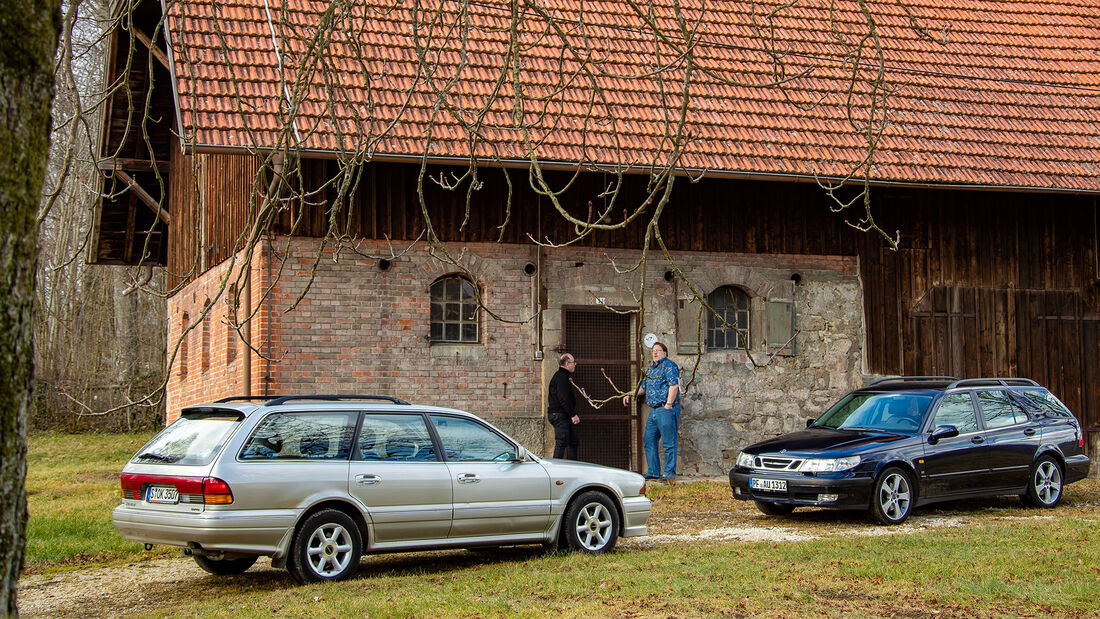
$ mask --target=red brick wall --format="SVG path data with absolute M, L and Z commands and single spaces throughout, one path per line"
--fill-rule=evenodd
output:
M 350 393 L 392 395 L 417 403 L 461 408 L 488 418 L 541 417 L 541 363 L 534 361 L 534 323 L 500 322 L 482 314 L 479 344 L 433 344 L 428 341 L 430 284 L 440 277 L 459 270 L 429 255 L 423 244 L 392 261 L 389 270 L 380 270 L 378 261 L 344 250 L 335 263 L 332 249 L 325 249 L 310 282 L 320 240 L 282 238 L 258 249 L 253 263 L 253 308 L 260 306 L 263 292 L 274 284 L 252 323 L 253 344 L 263 356 L 252 354 L 252 394 Z M 243 362 L 247 349 L 228 332 L 225 301 L 216 301 L 205 319 L 209 327 L 197 326 L 186 335 L 187 360 L 178 358 L 171 369 L 167 410 L 171 420 L 183 406 L 243 393 Z M 531 248 L 491 244 L 469 246 L 462 259 L 475 277 L 486 304 L 507 321 L 522 321 L 530 318 L 532 280 L 522 270 L 531 257 Z M 207 298 L 213 298 L 229 267 L 225 263 L 204 274 L 169 300 L 170 347 L 181 334 L 183 312 L 196 322 Z M 358 251 L 381 256 L 390 250 L 383 241 L 360 244 Z M 207 364 L 199 356 L 204 348 L 210 352 Z M 201 342 L 205 332 L 210 333 L 205 348 Z M 309 283 L 310 291 L 294 306 Z
M 244 255 L 239 252 L 233 259 L 209 270 L 168 300 L 168 356 L 171 363 L 166 394 L 166 408 L 168 421 L 175 419 L 182 407 L 199 402 L 208 402 L 227 396 L 244 394 L 246 347 L 230 324 L 232 294 L 231 287 L 238 286 L 244 290 L 244 279 L 238 280 Z M 253 263 L 252 308 L 257 307 L 261 292 L 259 282 L 261 255 L 257 249 Z M 252 321 L 252 338 L 263 331 L 265 314 L 261 312 Z M 245 299 L 241 295 L 236 313 L 239 321 L 245 320 Z M 257 381 L 254 376 L 254 390 Z

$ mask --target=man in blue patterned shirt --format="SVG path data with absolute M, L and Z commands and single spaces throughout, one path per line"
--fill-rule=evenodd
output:
M 680 371 L 677 365 L 667 357 L 667 349 L 663 343 L 655 342 L 651 350 L 653 362 L 646 370 L 638 394 L 644 396 L 650 408 L 643 439 L 647 463 L 646 479 L 655 479 L 675 484 L 678 438 L 678 422 L 681 410 L 679 394 L 679 383 Z M 658 437 L 662 443 L 664 454 L 663 468 L 660 454 L 658 449 Z M 623 405 L 629 405 L 630 395 L 623 397 Z

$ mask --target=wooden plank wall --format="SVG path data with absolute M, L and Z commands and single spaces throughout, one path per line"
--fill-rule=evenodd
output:
M 831 213 L 829 201 L 815 184 L 710 179 L 692 183 L 680 178 L 659 225 L 664 239 L 672 250 L 859 256 L 863 285 L 870 371 L 878 374 L 1024 375 L 1049 385 L 1094 429 L 1100 432 L 1100 370 L 1097 366 L 1100 291 L 1096 247 L 1096 198 L 1087 196 L 914 188 L 875 190 L 873 205 L 876 219 L 885 230 L 900 233 L 902 249 L 892 252 L 877 235 L 856 231 L 844 221 L 859 219 L 861 212 Z M 572 226 L 556 213 L 550 200 L 531 191 L 525 171 L 512 171 L 512 212 L 506 212 L 504 171 L 482 170 L 483 188 L 473 195 L 467 225 L 465 191 L 445 191 L 428 181 L 424 198 L 437 235 L 452 241 L 529 243 L 528 235 L 561 243 L 574 237 Z M 357 190 L 335 220 L 339 231 L 353 237 L 402 240 L 414 239 L 424 230 L 416 188 L 417 166 L 373 164 L 357 172 Z M 206 235 L 217 240 L 207 254 L 208 267 L 228 255 L 229 241 L 241 232 L 256 165 L 237 157 L 207 158 L 207 220 L 220 222 Z M 301 165 L 308 206 L 294 205 L 277 221 L 275 232 L 300 235 L 325 235 L 330 223 L 324 209 L 337 200 L 335 185 L 321 186 L 338 171 L 334 161 L 310 160 Z M 604 189 L 616 179 L 610 175 L 590 175 L 577 179 L 562 200 L 563 209 L 583 220 L 605 204 Z M 171 266 L 188 264 L 195 251 L 191 212 L 174 216 Z M 582 246 L 641 247 L 646 216 L 624 231 L 595 233 L 578 243 Z M 644 199 L 643 182 L 628 184 L 613 207 L 613 220 Z M 572 178 L 566 173 L 550 173 L 551 182 L 563 187 Z M 431 175 L 462 171 L 433 168 Z M 498 228 L 507 218 L 510 222 L 502 234 Z

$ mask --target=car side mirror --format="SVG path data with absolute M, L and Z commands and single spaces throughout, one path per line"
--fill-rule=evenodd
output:
M 808 428 L 813 425 L 813 424 L 816 420 L 816 418 L 807 418 L 806 421 L 806 427 Z
M 929 438 L 929 444 L 935 444 L 942 439 L 954 437 L 959 435 L 959 432 L 956 426 L 950 425 L 943 425 L 935 427 Z

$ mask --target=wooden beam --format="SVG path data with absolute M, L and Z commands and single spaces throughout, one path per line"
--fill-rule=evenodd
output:
M 127 185 L 130 190 L 134 192 L 137 197 L 153 211 L 166 225 L 170 225 L 170 217 L 167 211 L 164 210 L 151 195 L 147 192 L 131 177 L 125 172 L 115 168 L 114 175 Z
M 145 159 L 127 158 L 110 158 L 101 160 L 97 164 L 98 170 L 108 171 L 112 171 L 117 168 L 128 172 L 143 171 L 151 171 L 155 169 L 159 171 L 164 172 L 161 162 L 154 163 L 153 161 Z
M 148 48 L 153 55 L 165 68 L 170 70 L 167 56 L 159 47 L 155 46 L 151 40 L 141 29 L 134 27 L 133 30 L 135 37 Z

